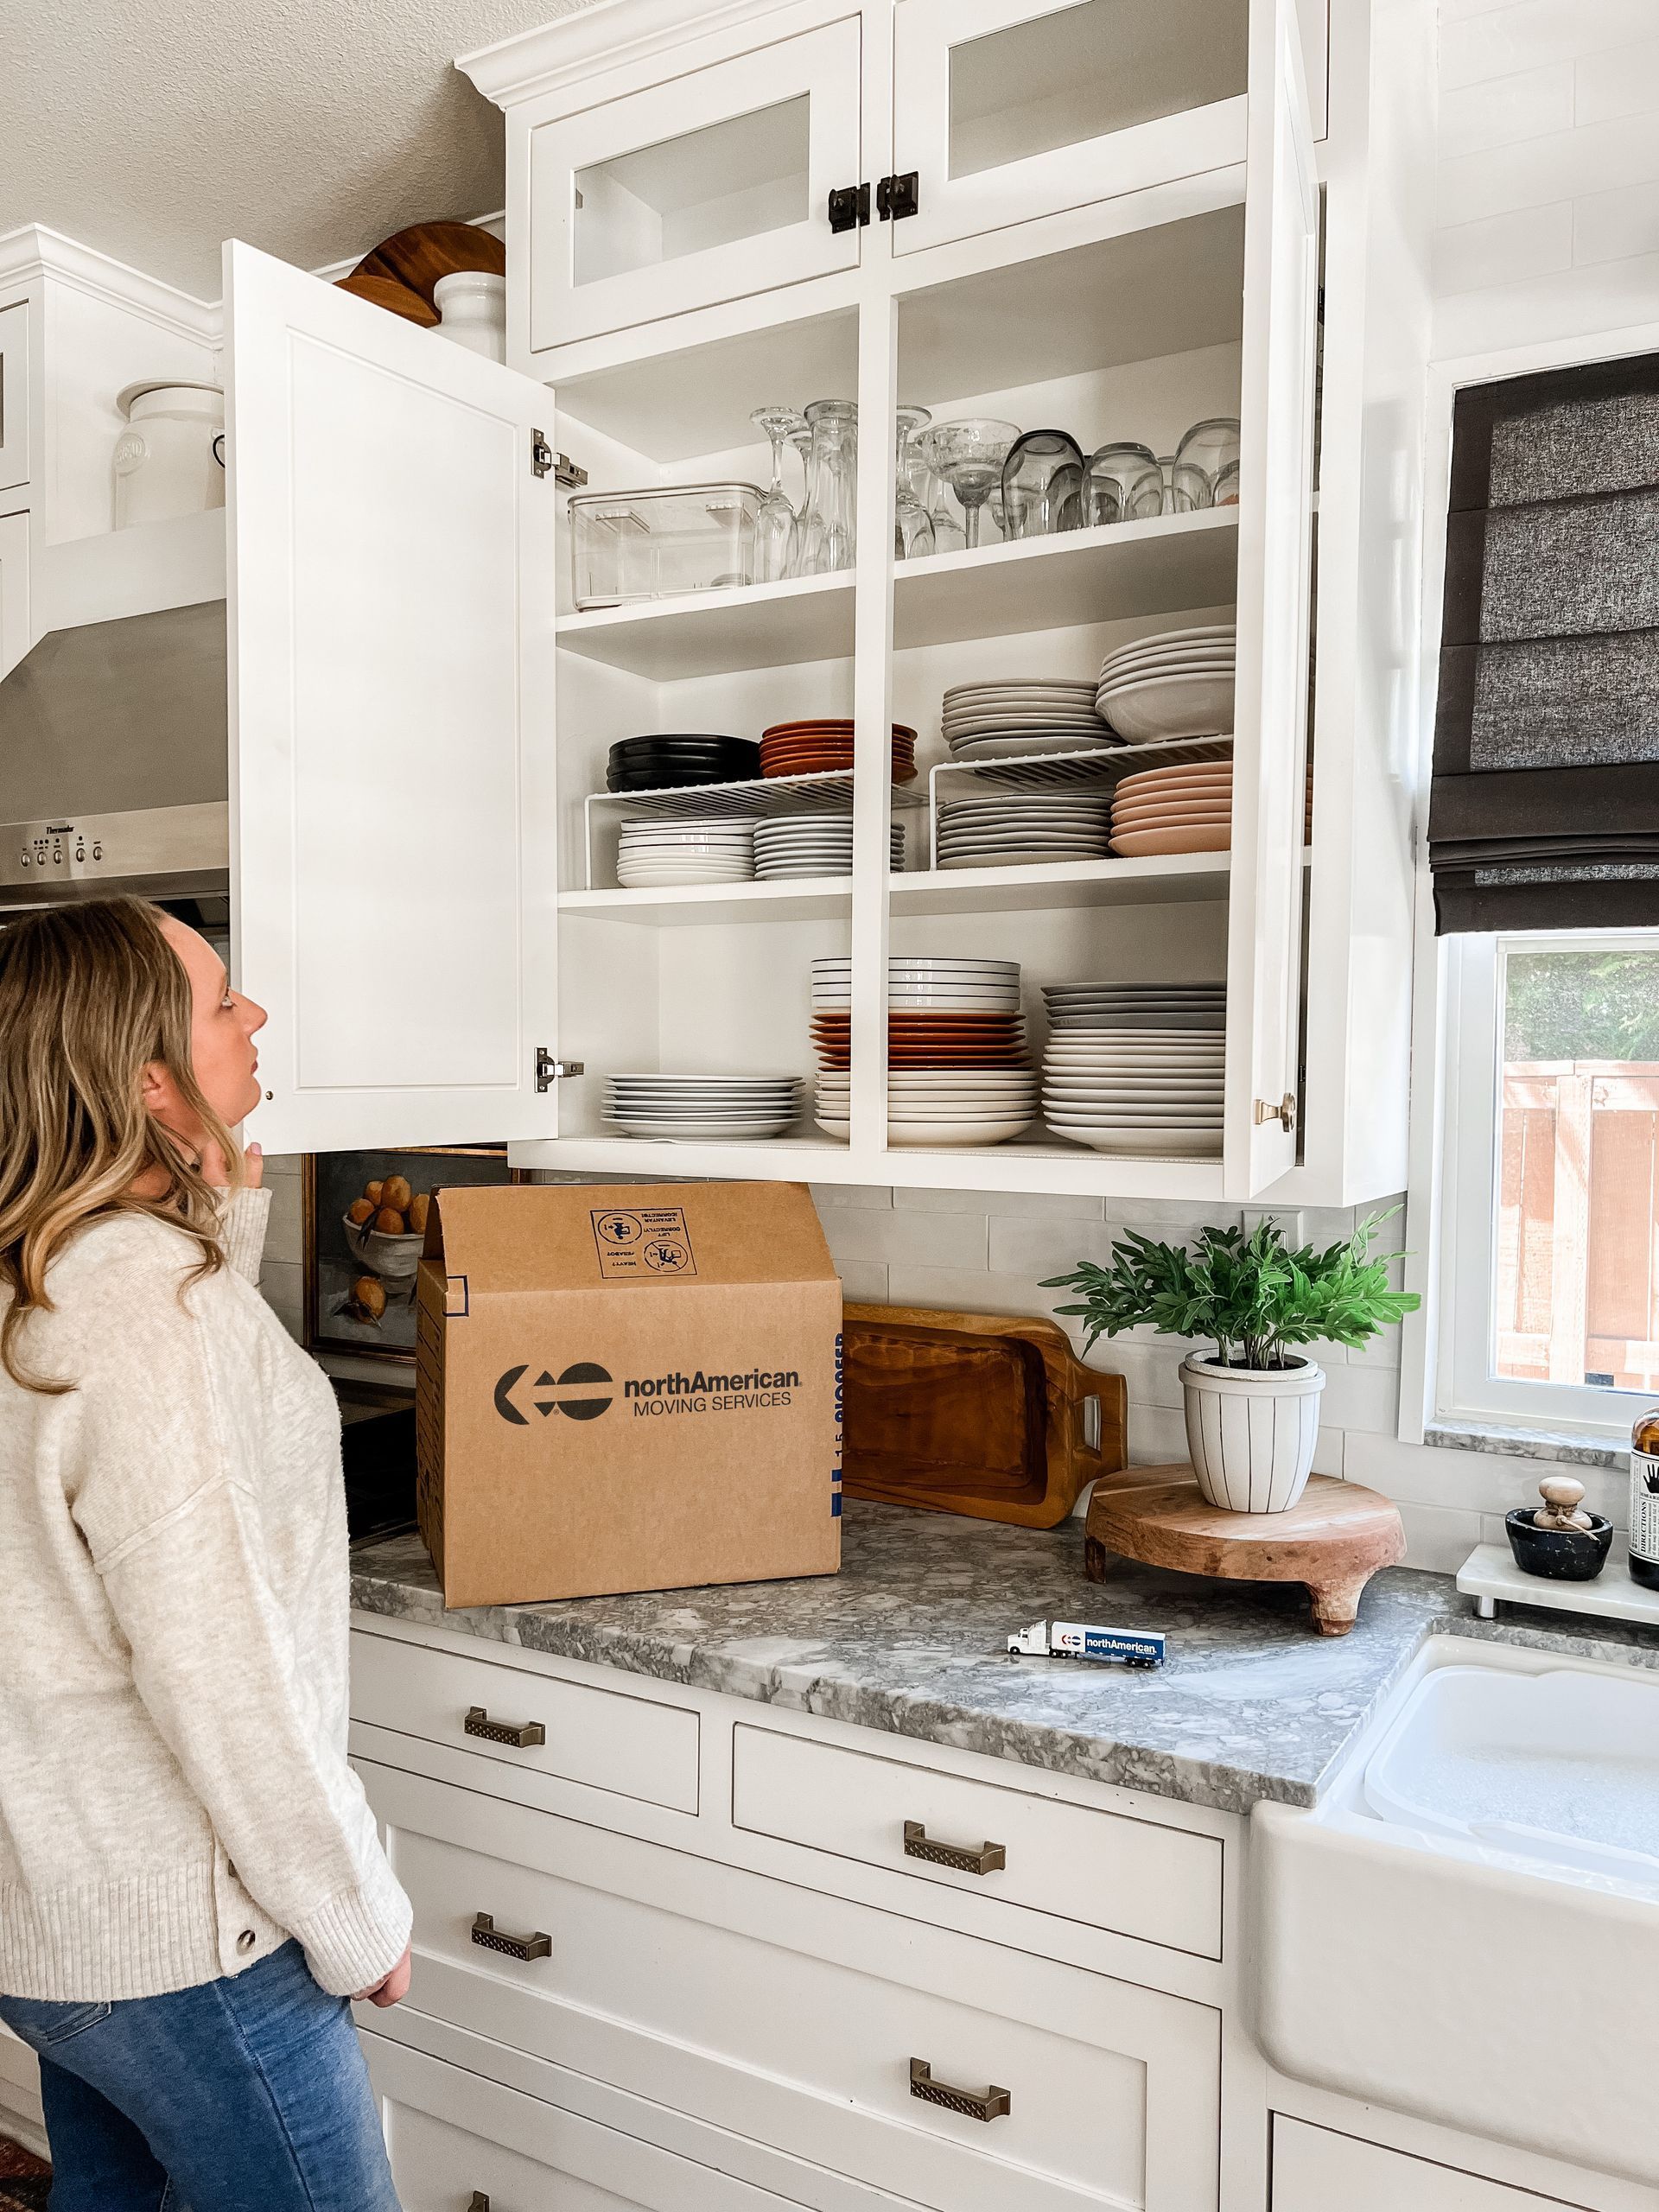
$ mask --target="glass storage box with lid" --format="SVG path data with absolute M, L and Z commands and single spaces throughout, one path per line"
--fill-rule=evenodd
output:
M 575 495 L 569 500 L 574 604 L 578 613 L 691 593 L 747 586 L 755 582 L 756 520 L 764 495 L 759 487 L 740 481 Z

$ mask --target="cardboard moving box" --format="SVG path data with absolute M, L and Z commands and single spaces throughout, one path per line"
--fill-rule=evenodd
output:
M 452 1187 L 435 1195 L 417 1283 L 418 1519 L 450 1608 L 836 1573 L 840 1566 L 841 1287 L 806 1188 L 772 1183 Z

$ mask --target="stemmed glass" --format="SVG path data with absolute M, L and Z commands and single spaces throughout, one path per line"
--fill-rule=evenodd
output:
M 896 414 L 895 556 L 900 560 L 929 556 L 936 550 L 933 522 L 912 487 L 910 473 L 912 466 L 911 446 L 914 434 L 931 423 L 931 411 L 924 407 L 900 405 Z
M 772 449 L 772 475 L 770 486 L 756 514 L 754 546 L 755 582 L 764 583 L 780 580 L 791 574 L 798 532 L 797 513 L 782 486 L 783 451 L 785 441 L 805 424 L 799 410 L 782 405 L 765 405 L 753 410 L 749 419 L 768 436 Z
M 1003 464 L 1020 432 L 1018 425 L 993 418 L 965 418 L 931 428 L 918 443 L 931 467 L 950 485 L 965 512 L 967 550 L 976 550 L 980 542 L 981 510 L 992 492 L 1000 486 Z
M 830 574 L 852 567 L 855 559 L 857 429 L 857 407 L 855 402 L 824 399 L 813 402 L 804 411 L 811 433 L 808 458 L 809 479 L 807 499 L 801 515 L 794 573 L 804 575 Z

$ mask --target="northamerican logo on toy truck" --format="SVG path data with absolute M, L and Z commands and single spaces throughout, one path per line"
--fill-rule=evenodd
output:
M 1165 1662 L 1167 1640 L 1162 1632 L 1120 1630 L 1096 1625 L 1041 1619 L 1007 1639 L 1009 1656 L 1060 1656 L 1101 1662 L 1118 1662 L 1135 1669 L 1158 1667 Z

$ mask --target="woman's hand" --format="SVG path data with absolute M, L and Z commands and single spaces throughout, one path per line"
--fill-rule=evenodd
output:
M 222 1190 L 228 1188 L 231 1179 L 229 1164 L 219 1145 L 210 1141 L 204 1150 L 200 1165 L 202 1176 L 212 1188 Z M 256 1141 L 249 1144 L 245 1150 L 243 1188 L 257 1189 L 262 1185 L 264 1161 L 262 1147 Z
M 357 1993 L 352 2001 L 370 2003 L 379 2008 L 391 2007 L 400 2002 L 408 1993 L 411 1976 L 410 1949 L 407 1945 L 402 1956 L 386 1977 L 373 1987 Z

